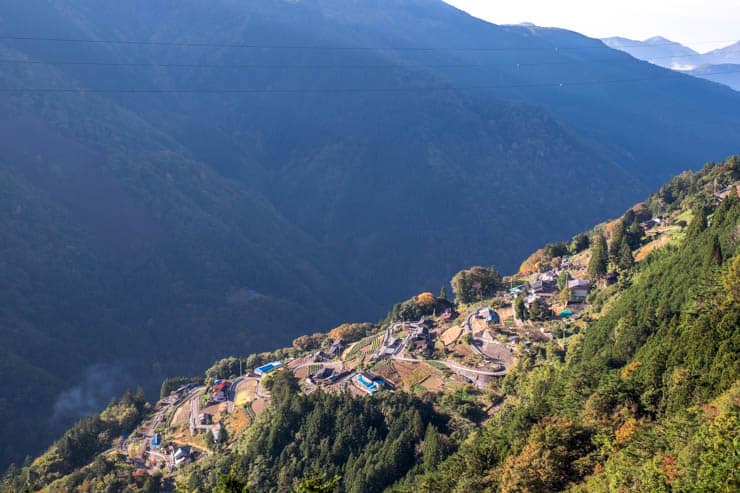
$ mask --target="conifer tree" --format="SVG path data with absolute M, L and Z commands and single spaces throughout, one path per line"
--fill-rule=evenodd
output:
M 621 220 L 615 228 L 610 241 L 609 246 L 609 257 L 612 261 L 616 261 L 620 254 L 620 249 L 624 240 L 626 236 L 626 229 L 624 224 Z
M 447 292 L 445 286 L 442 286 L 439 294 L 438 298 L 443 300 L 447 300 Z
M 718 235 L 713 235 L 710 247 L 710 252 L 709 259 L 716 264 L 721 266 L 723 262 L 723 255 L 721 246 Z
M 626 233 L 626 238 L 629 245 L 632 250 L 639 248 L 643 234 L 643 231 L 639 224 L 635 221 L 627 228 Z
M 434 425 L 429 424 L 426 429 L 424 440 L 423 451 L 424 469 L 427 471 L 432 471 L 443 461 L 447 454 L 444 445 L 441 441 L 438 431 Z
M 591 278 L 595 280 L 604 276 L 607 271 L 608 261 L 607 246 L 606 241 L 603 235 L 597 234 L 592 242 L 591 251 L 591 259 L 588 266 L 588 272 Z
M 708 225 L 707 215 L 704 208 L 699 208 L 695 213 L 694 217 L 687 230 L 687 236 L 691 238 L 695 237 L 706 229 Z
M 619 249 L 617 260 L 617 265 L 621 271 L 625 271 L 631 269 L 634 265 L 634 260 L 632 252 L 629 244 L 626 238 L 623 238 L 622 243 Z

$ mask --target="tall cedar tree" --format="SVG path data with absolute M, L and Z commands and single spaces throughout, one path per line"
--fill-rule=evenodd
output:
M 610 240 L 608 254 L 609 252 L 609 259 L 615 263 L 619 257 L 620 253 L 620 249 L 624 240 L 626 236 L 626 228 L 624 223 L 620 220 L 613 232 Z
M 607 271 L 608 261 L 607 244 L 603 235 L 597 234 L 592 242 L 591 251 L 591 258 L 588 267 L 588 272 L 592 280 L 598 279 L 604 276 Z
M 617 265 L 620 270 L 625 271 L 631 269 L 634 265 L 634 260 L 631 248 L 626 237 L 622 241 L 618 254 L 616 261 Z

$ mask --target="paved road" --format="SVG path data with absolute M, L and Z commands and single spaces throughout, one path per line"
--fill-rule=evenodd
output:
M 292 368 L 292 371 L 295 372 L 296 370 L 314 365 L 320 365 L 333 368 L 333 369 L 342 371 L 343 365 L 343 361 L 335 361 L 319 362 L 319 363 L 311 361 L 312 362 L 306 362 Z
M 460 365 L 444 360 L 423 360 L 415 358 L 410 358 L 398 356 L 393 356 L 393 359 L 401 361 L 419 363 L 423 362 L 432 363 L 441 363 L 453 370 L 457 370 L 463 372 L 486 376 L 502 376 L 507 374 L 508 370 L 505 368 L 502 370 L 495 371 L 485 370 L 481 370 Z
M 476 343 L 475 345 L 476 340 L 474 337 L 472 326 L 472 319 L 477 316 L 480 311 L 480 308 L 468 314 L 464 326 L 469 335 L 470 333 L 472 343 L 469 345 L 474 352 L 480 355 L 486 359 L 490 359 L 481 349 Z
M 228 392 L 227 393 L 227 410 L 230 415 L 233 411 L 235 398 L 238 390 L 238 386 L 244 381 L 245 377 L 244 376 L 236 378 L 238 379 L 233 380 Z

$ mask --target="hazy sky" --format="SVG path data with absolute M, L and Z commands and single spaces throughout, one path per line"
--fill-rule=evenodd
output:
M 700 52 L 705 52 L 731 43 L 740 39 L 740 0 L 520 0 L 444 0 L 449 3 L 476 16 L 497 24 L 530 22 L 543 26 L 567 28 L 594 37 L 622 36 L 640 40 L 657 35 L 685 44 Z

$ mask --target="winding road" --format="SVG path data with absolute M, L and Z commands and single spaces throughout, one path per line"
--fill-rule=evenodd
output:
M 469 373 L 486 376 L 502 376 L 507 374 L 508 370 L 505 368 L 502 370 L 493 371 L 487 370 L 481 370 L 464 366 L 451 362 L 443 360 L 425 360 L 414 358 L 403 357 L 394 355 L 392 359 L 405 362 L 420 363 L 424 362 L 429 363 L 437 363 L 445 365 L 452 370 L 456 370 L 460 372 Z

